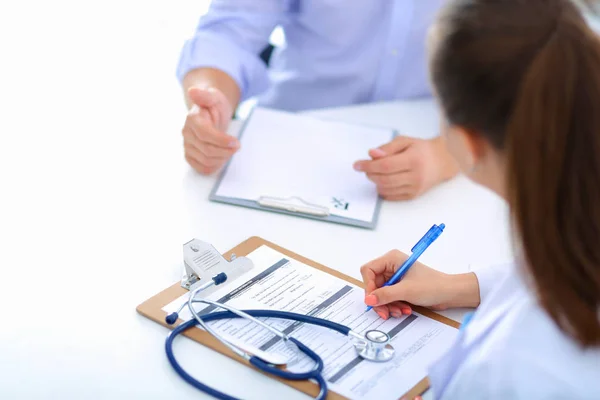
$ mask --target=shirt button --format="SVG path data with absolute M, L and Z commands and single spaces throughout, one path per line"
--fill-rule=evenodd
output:
M 392 49 L 391 51 L 391 55 L 396 56 L 397 54 L 397 49 Z

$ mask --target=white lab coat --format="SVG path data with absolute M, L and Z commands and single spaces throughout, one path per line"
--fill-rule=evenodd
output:
M 505 265 L 481 270 L 476 272 L 480 285 L 482 304 L 461 333 L 451 351 L 440 359 L 430 370 L 431 389 L 435 398 L 444 400 L 457 399 L 484 399 L 497 400 L 542 399 L 546 400 L 579 399 L 600 400 L 600 348 L 583 350 L 573 341 L 559 330 L 538 304 L 531 288 L 527 287 L 522 274 L 517 269 L 515 265 Z M 600 16 L 586 13 L 585 17 L 593 30 L 600 34 Z
M 460 334 L 455 345 L 430 371 L 431 388 L 435 398 L 444 399 L 586 399 L 600 400 L 600 347 L 584 350 L 559 330 L 538 304 L 532 290 L 526 286 L 523 276 L 513 264 L 486 269 L 476 272 L 480 285 L 482 304 Z

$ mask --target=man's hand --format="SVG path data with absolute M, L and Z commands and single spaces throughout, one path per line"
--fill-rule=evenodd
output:
M 369 156 L 373 159 L 359 161 L 354 164 L 355 169 L 366 173 L 368 178 L 375 183 L 379 194 L 386 200 L 408 200 L 417 197 L 436 185 L 455 176 L 458 171 L 458 167 L 447 150 L 441 137 L 430 140 L 424 140 L 405 137 L 397 137 L 389 143 L 369 151 Z
M 398 283 L 387 287 L 382 287 L 409 256 L 397 250 L 393 250 L 383 256 L 368 263 L 361 268 L 361 273 L 365 286 L 365 304 L 374 308 L 381 318 L 386 319 L 409 314 L 413 311 L 408 303 L 428 307 L 437 310 L 441 310 L 452 307 L 475 307 L 479 305 L 479 284 L 474 273 L 451 275 L 443 273 L 416 262 Z
M 240 147 L 239 141 L 226 133 L 232 114 L 232 107 L 223 93 L 219 89 L 209 88 L 191 87 L 187 93 L 189 100 L 192 104 L 187 116 L 182 132 L 184 140 L 185 159 L 198 172 L 204 174 L 211 174 L 219 170 Z

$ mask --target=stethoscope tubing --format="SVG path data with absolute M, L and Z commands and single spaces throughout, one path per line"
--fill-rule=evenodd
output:
M 242 311 L 256 318 L 270 318 L 290 320 L 307 323 L 313 325 L 319 326 L 333 330 L 347 336 L 351 330 L 349 327 L 335 322 L 307 315 L 284 311 L 268 310 L 244 310 Z M 215 312 L 202 316 L 203 321 L 207 322 L 230 318 L 239 318 L 238 316 L 228 311 L 223 311 L 221 312 Z
M 258 369 L 275 376 L 285 379 L 298 381 L 312 379 L 319 385 L 320 391 L 315 399 L 324 400 L 327 395 L 327 385 L 322 376 L 324 365 L 320 356 L 295 338 L 288 338 L 305 354 L 316 362 L 315 368 L 310 371 L 302 373 L 295 373 L 277 368 L 255 356 L 250 357 L 249 362 Z M 176 337 L 190 328 L 198 324 L 197 319 L 192 319 L 179 325 L 170 332 L 165 343 L 165 352 L 172 367 L 188 384 L 218 399 L 227 400 L 238 400 L 238 399 L 217 390 L 199 381 L 187 373 L 176 360 L 173 350 L 173 342 Z M 262 317 L 283 319 L 296 321 L 324 327 L 338 332 L 345 335 L 349 334 L 351 330 L 349 327 L 330 321 L 306 315 L 282 311 L 266 310 L 243 310 L 251 316 L 258 318 Z M 229 311 L 210 313 L 201 317 L 204 323 L 223 319 L 240 318 L 240 316 Z
M 228 395 L 213 388 L 199 381 L 185 371 L 185 370 L 178 362 L 175 357 L 173 350 L 173 342 L 176 337 L 188 329 L 193 327 L 198 323 L 194 318 L 181 324 L 172 330 L 167 337 L 165 344 L 165 351 L 169 362 L 178 375 L 189 384 L 199 390 L 209 395 L 221 400 L 240 400 L 235 397 Z

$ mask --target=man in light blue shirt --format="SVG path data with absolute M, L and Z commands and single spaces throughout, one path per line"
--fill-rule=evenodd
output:
M 240 101 L 257 96 L 259 105 L 293 111 L 428 96 L 430 91 L 427 75 L 425 43 L 426 31 L 444 0 L 213 0 L 210 10 L 201 19 L 195 34 L 183 47 L 177 72 L 190 108 L 183 131 L 186 160 L 199 172 L 207 174 L 215 172 L 240 148 L 240 142 L 225 133 L 234 110 Z M 419 195 L 434 185 L 455 175 L 457 168 L 440 139 L 420 140 L 401 137 L 376 149 L 365 149 L 366 160 L 357 160 L 353 168 L 364 173 L 377 184 L 380 195 L 389 200 L 409 199 Z M 268 67 L 259 55 L 266 45 L 273 30 L 280 25 L 285 33 L 285 46 L 275 49 Z M 329 151 L 334 158 L 336 149 L 315 149 L 315 151 Z

